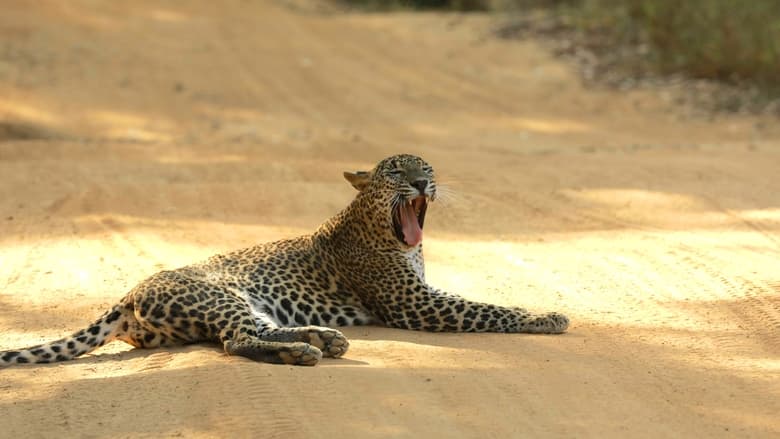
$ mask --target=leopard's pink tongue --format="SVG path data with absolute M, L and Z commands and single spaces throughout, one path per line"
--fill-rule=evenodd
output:
M 400 209 L 400 220 L 404 237 L 405 243 L 410 246 L 415 246 L 422 241 L 422 230 L 419 225 L 413 205 L 404 202 Z

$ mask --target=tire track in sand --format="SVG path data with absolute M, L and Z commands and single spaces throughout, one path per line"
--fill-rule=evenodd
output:
M 146 356 L 142 357 L 140 365 L 134 370 L 137 372 L 152 372 L 166 368 L 174 358 L 173 354 L 167 351 L 158 351 Z
M 769 284 L 749 279 L 743 276 L 730 276 L 714 267 L 728 266 L 728 262 L 722 261 L 696 248 L 680 244 L 677 249 L 685 253 L 679 260 L 689 266 L 689 279 L 691 272 L 702 272 L 707 274 L 715 285 L 715 288 L 700 291 L 700 296 L 711 303 L 721 302 L 731 315 L 736 318 L 739 327 L 752 333 L 758 334 L 762 344 L 774 353 L 780 353 L 780 339 L 777 334 L 780 327 L 780 300 L 776 293 L 776 288 Z M 728 334 L 715 335 L 719 343 L 731 347 L 744 346 L 743 342 Z M 725 292 L 725 298 L 716 292 L 718 290 Z
M 274 376 L 278 371 L 274 370 L 277 366 L 265 365 L 242 359 L 230 359 L 230 364 L 224 366 L 233 370 L 228 374 L 212 374 L 202 377 L 204 381 L 214 381 L 220 392 L 220 402 L 213 407 L 215 419 L 221 419 L 220 434 L 226 437 L 256 437 L 260 431 L 264 438 L 284 438 L 303 437 L 301 420 L 306 418 L 300 409 L 300 403 L 297 399 L 307 397 L 297 392 L 297 380 L 294 385 L 291 380 L 276 381 Z

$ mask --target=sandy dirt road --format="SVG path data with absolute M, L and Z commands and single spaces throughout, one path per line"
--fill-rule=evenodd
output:
M 429 209 L 425 239 L 429 282 L 473 299 L 567 313 L 574 322 L 565 336 L 428 334 L 374 327 L 346 328 L 353 345 L 345 359 L 323 361 L 316 369 L 275 366 L 226 357 L 215 345 L 138 352 L 118 341 L 74 362 L 0 370 L 0 437 L 648 437 L 778 437 L 780 430 L 780 135 L 777 120 L 748 117 L 687 118 L 662 90 L 625 92 L 585 90 L 572 71 L 532 42 L 502 42 L 489 37 L 490 17 L 420 14 L 365 15 L 319 14 L 271 1 L 4 2 L 0 19 L 0 350 L 35 344 L 83 327 L 147 275 L 203 259 L 214 253 L 305 233 L 342 208 L 354 194 L 340 172 L 365 168 L 393 152 L 416 152 L 430 161 L 450 190 Z

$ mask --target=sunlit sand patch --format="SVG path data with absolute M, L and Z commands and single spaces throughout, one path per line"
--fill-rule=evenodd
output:
M 199 111 L 206 115 L 221 119 L 225 118 L 228 119 L 244 121 L 269 121 L 275 119 L 279 115 L 261 112 L 255 109 L 236 107 L 217 107 L 210 105 L 200 104 L 196 106 Z
M 52 340 L 52 337 L 58 337 L 58 331 L 52 330 L 48 330 L 46 334 L 32 334 L 28 331 L 21 331 L 13 329 L 6 329 L 2 331 L 3 336 L 0 346 L 0 350 L 5 350 L 19 348 L 40 344 Z M 67 334 L 61 333 L 62 337 Z
M 767 209 L 760 209 L 744 210 L 738 211 L 739 215 L 743 218 L 751 220 L 759 220 L 775 222 L 780 224 L 780 209 L 776 208 L 771 208 Z
M 408 128 L 413 132 L 426 136 L 443 137 L 448 135 L 449 131 L 446 126 L 431 123 L 427 124 L 423 123 L 411 123 Z
M 334 361 L 334 366 L 343 367 L 370 367 L 390 369 L 401 369 L 412 367 L 419 369 L 504 369 L 508 367 L 506 360 L 503 356 L 494 352 L 479 350 L 479 335 L 472 335 L 473 342 L 469 348 L 457 348 L 388 339 L 380 340 L 353 339 L 351 347 L 351 356 L 360 359 L 369 364 L 340 365 Z M 439 334 L 439 337 L 447 337 L 447 334 Z M 479 355 L 475 355 L 475 350 L 479 351 Z M 348 353 L 347 359 L 351 358 Z
M 260 224 L 238 224 L 196 219 L 183 219 L 157 218 L 116 214 L 105 215 L 101 214 L 91 214 L 74 217 L 77 223 L 110 223 L 107 229 L 135 236 L 140 232 L 142 237 L 147 237 L 160 243 L 181 246 L 189 246 L 193 249 L 202 247 L 190 239 L 184 238 L 182 243 L 169 237 L 179 235 L 182 230 L 211 230 L 212 234 L 221 235 L 223 239 L 215 239 L 215 242 L 223 243 L 225 235 L 246 236 L 253 236 L 253 244 L 263 243 L 267 239 L 280 239 L 284 237 L 292 237 L 312 232 L 310 230 L 287 226 L 268 226 Z
M 168 134 L 149 130 L 129 127 L 131 128 L 114 128 L 103 130 L 101 134 L 105 137 L 115 140 L 124 141 L 145 142 L 150 143 L 154 142 L 165 143 L 172 141 L 174 137 Z
M 780 434 L 780 423 L 778 423 L 776 414 L 771 415 L 745 410 L 736 410 L 724 407 L 702 406 L 704 407 L 691 407 L 694 411 L 704 415 L 725 419 L 734 424 L 732 428 L 734 432 L 739 432 L 742 427 L 760 428 L 769 432 Z
M 734 329 L 733 319 L 718 319 L 708 322 L 705 310 L 680 306 L 678 302 L 694 303 L 737 299 L 770 294 L 771 290 L 753 291 L 742 290 L 739 284 L 722 282 L 721 276 L 729 273 L 707 271 L 694 264 L 708 264 L 707 260 L 700 262 L 695 254 L 689 256 L 685 242 L 692 239 L 690 233 L 654 231 L 627 231 L 573 235 L 556 240 L 547 237 L 544 242 L 511 242 L 427 239 L 427 280 L 437 287 L 459 293 L 473 299 L 543 310 L 551 308 L 582 314 L 576 319 L 587 319 L 608 324 L 659 324 L 678 329 L 691 329 L 703 325 L 711 329 Z M 767 247 L 772 245 L 755 233 L 714 230 L 696 233 L 696 247 L 711 258 L 727 258 L 732 249 L 723 247 L 724 243 L 730 241 Z M 762 273 L 771 273 L 772 257 L 755 255 L 749 267 L 733 264 L 729 269 L 735 277 L 741 273 L 760 279 Z M 648 239 L 655 245 L 647 246 Z
M 146 117 L 130 113 L 107 110 L 94 110 L 87 112 L 86 116 L 87 120 L 98 125 L 97 130 L 101 136 L 119 140 L 146 142 L 169 142 L 174 139 L 173 126 L 169 123 L 157 118 L 153 121 Z
M 594 131 L 591 127 L 584 123 L 576 121 L 563 119 L 544 119 L 534 118 L 514 117 L 512 118 L 502 118 L 492 119 L 484 122 L 493 124 L 502 127 L 523 130 L 545 134 L 574 133 L 584 133 Z
M 466 116 L 458 118 L 455 124 L 465 126 L 473 126 L 481 130 L 487 128 L 491 130 L 507 130 L 511 132 L 518 132 L 546 134 L 588 133 L 594 131 L 589 125 L 576 121 L 561 119 L 541 119 L 533 118 L 482 116 L 477 117 Z M 408 129 L 420 135 L 439 138 L 452 135 L 450 124 L 440 124 L 415 122 L 408 125 Z
M 207 164 L 230 163 L 240 163 L 246 161 L 246 156 L 234 154 L 199 155 L 191 154 L 184 155 L 178 154 L 162 154 L 155 157 L 155 160 L 161 163 L 180 164 Z
M 780 383 L 778 383 L 777 378 L 780 377 L 780 359 L 776 358 L 754 358 L 737 357 L 733 358 L 726 358 L 721 360 L 721 364 L 725 367 L 757 375 L 757 378 L 761 377 L 770 383 L 774 385 L 780 397 Z
M 163 9 L 152 9 L 148 14 L 151 18 L 157 21 L 173 23 L 178 23 L 187 20 L 189 17 L 182 13 L 171 10 Z
M 635 189 L 593 189 L 577 190 L 565 189 L 560 192 L 566 196 L 575 199 L 611 206 L 622 207 L 633 206 L 653 209 L 656 208 L 674 208 L 675 210 L 686 209 L 694 209 L 701 210 L 710 208 L 711 206 L 691 196 L 674 193 Z
M 63 120 L 59 117 L 51 112 L 25 102 L 25 103 L 4 97 L 0 102 L 0 119 L 6 118 L 11 119 L 19 119 L 34 123 L 52 125 L 59 125 Z
M 775 293 L 770 284 L 761 284 L 762 277 L 768 282 L 774 280 L 776 261 L 772 252 L 755 253 L 754 249 L 777 249 L 758 233 L 730 229 L 724 223 L 722 228 L 700 231 L 624 230 L 620 231 L 577 233 L 561 236 L 557 240 L 545 234 L 545 242 L 509 242 L 450 239 L 428 239 L 428 279 L 432 284 L 477 300 L 525 307 L 531 310 L 558 310 L 568 314 L 573 321 L 569 333 L 574 336 L 589 327 L 602 327 L 606 337 L 628 338 L 656 350 L 666 360 L 682 364 L 692 364 L 752 379 L 765 379 L 780 373 L 780 364 L 761 340 L 767 334 L 746 334 L 743 320 L 734 317 L 734 310 L 771 312 L 771 298 Z M 750 251 L 749 264 L 740 264 L 739 251 Z M 752 280 L 752 284 L 739 283 L 741 276 Z
M 79 24 L 103 31 L 120 31 L 124 26 L 124 22 L 111 17 L 107 14 L 99 12 L 96 7 L 88 11 L 83 8 L 64 2 L 57 11 L 63 14 L 65 18 Z

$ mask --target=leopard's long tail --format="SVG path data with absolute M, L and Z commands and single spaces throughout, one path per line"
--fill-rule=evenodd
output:
M 132 311 L 119 303 L 105 313 L 97 320 L 86 328 L 78 331 L 69 336 L 47 343 L 19 350 L 0 351 L 0 368 L 16 364 L 33 363 L 47 363 L 71 360 L 95 349 L 117 338 L 117 335 L 127 328 L 128 319 L 132 318 Z

